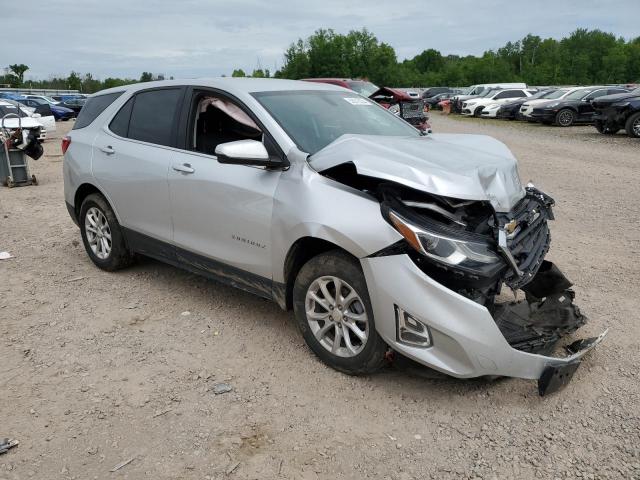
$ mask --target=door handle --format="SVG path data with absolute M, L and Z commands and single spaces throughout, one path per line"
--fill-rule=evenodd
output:
M 185 164 L 176 164 L 172 165 L 172 169 L 175 171 L 187 174 L 191 174 L 195 172 L 195 169 L 191 167 L 192 166 L 188 163 L 183 163 Z
M 115 151 L 112 146 L 108 145 L 110 146 L 100 147 L 100 149 L 101 151 L 108 155 L 114 154 L 115 152 Z

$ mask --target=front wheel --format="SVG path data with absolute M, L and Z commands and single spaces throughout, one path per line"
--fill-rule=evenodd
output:
M 314 257 L 302 267 L 295 281 L 293 294 L 294 312 L 300 330 L 307 344 L 322 361 L 333 368 L 346 374 L 357 375 L 373 373 L 383 365 L 387 346 L 376 331 L 372 309 L 364 276 L 357 260 L 342 251 L 335 250 Z
M 626 130 L 627 134 L 631 137 L 640 138 L 640 112 L 637 112 L 629 117 L 626 122 Z
M 556 115 L 555 121 L 556 125 L 563 127 L 567 127 L 572 126 L 575 122 L 576 116 L 573 110 L 566 108 L 559 111 Z
M 477 107 L 474 111 L 473 116 L 477 118 L 480 117 L 481 117 L 482 112 L 484 108 L 485 107 Z

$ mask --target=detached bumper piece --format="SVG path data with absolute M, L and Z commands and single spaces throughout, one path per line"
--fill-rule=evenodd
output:
M 600 336 L 579 340 L 565 347 L 565 349 L 571 356 L 572 360 L 564 364 L 547 366 L 538 381 L 538 392 L 541 397 L 559 390 L 569 383 L 581 362 L 581 357 L 587 352 L 592 349 L 603 340 L 608 331 L 604 331 Z
M 587 319 L 573 303 L 574 295 L 570 282 L 552 262 L 543 261 L 535 277 L 523 289 L 527 300 L 497 305 L 493 315 L 498 327 L 509 344 L 517 350 L 535 354 L 550 355 L 561 338 L 576 331 L 580 327 L 586 323 Z M 602 336 L 577 341 L 564 348 L 570 357 L 562 363 L 547 365 L 541 375 L 538 382 L 539 395 L 543 396 L 558 390 L 567 385 L 580 364 L 580 357 L 603 339 L 606 332 Z

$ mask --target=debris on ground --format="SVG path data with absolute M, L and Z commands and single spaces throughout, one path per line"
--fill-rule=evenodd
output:
M 217 395 L 227 393 L 232 391 L 233 387 L 230 385 L 226 383 L 219 383 L 215 385 L 214 385 L 212 389 L 213 393 Z
M 119 470 L 132 462 L 136 457 L 135 455 L 127 460 L 124 461 L 118 464 L 111 469 L 110 472 L 115 472 Z
M 6 260 L 4 259 L 15 258 L 10 253 L 6 251 L 2 251 L 1 253 L 0 251 L 0 260 Z
M 19 445 L 19 441 L 14 439 L 6 438 L 2 439 L 0 439 L 0 454 L 4 454 L 5 453 L 10 449 Z

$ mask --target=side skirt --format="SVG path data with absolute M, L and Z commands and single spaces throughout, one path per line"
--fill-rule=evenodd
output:
M 222 283 L 248 292 L 266 299 L 273 300 L 280 304 L 279 292 L 284 289 L 284 285 L 266 278 L 189 251 L 126 228 L 122 227 L 129 248 L 134 252 L 160 261 Z

